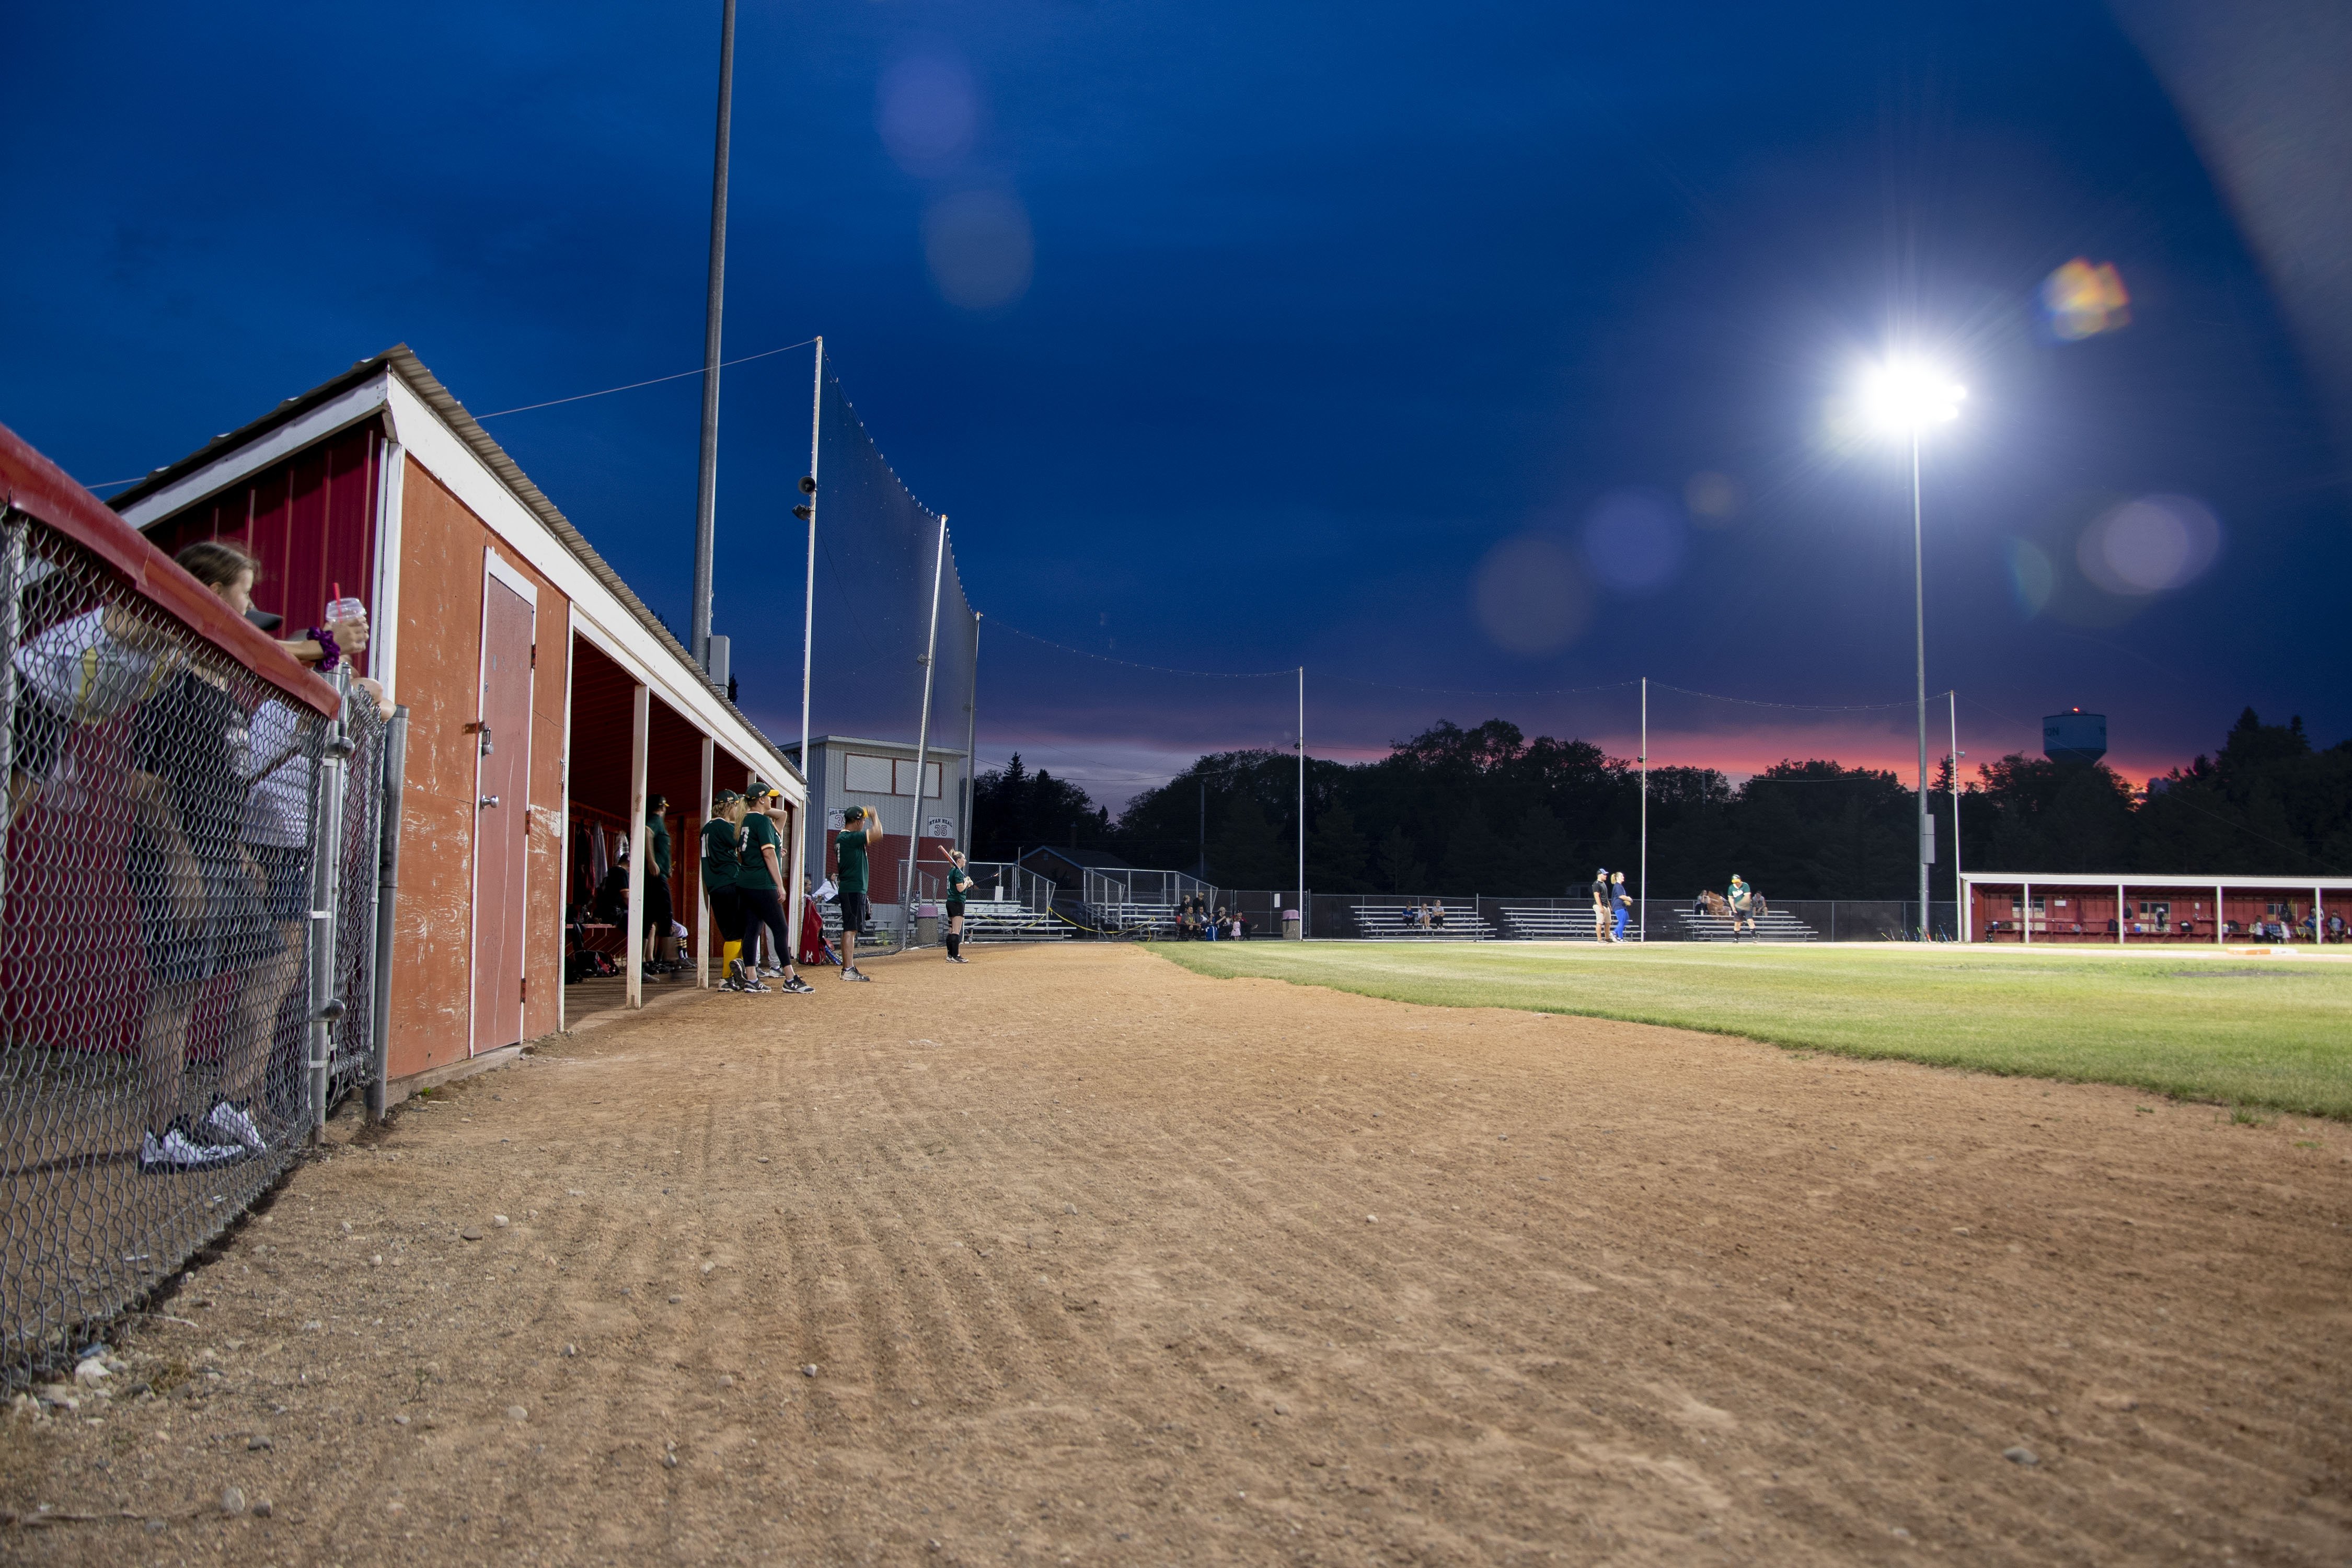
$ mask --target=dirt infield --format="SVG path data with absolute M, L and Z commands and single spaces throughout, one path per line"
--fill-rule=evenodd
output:
M 2352 1133 L 2336 1123 L 2249 1124 L 2127 1092 L 1855 1062 L 1637 1025 L 1403 1005 L 1266 982 L 1203 979 L 1129 947 L 1077 946 L 878 962 L 871 987 L 823 980 L 816 998 L 704 996 L 554 1046 L 307 1168 L 122 1346 L 138 1394 L 0 1426 L 0 1553 L 58 1563 L 2343 1563 L 2352 1556 L 2347 1293 Z M 271 1517 L 221 1515 L 229 1485 Z

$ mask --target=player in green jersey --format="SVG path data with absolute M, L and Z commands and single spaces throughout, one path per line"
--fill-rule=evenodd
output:
M 965 918 L 967 892 L 974 880 L 968 870 L 965 856 L 959 850 L 949 848 L 942 851 L 949 863 L 945 904 L 948 924 L 945 943 L 949 961 L 960 963 L 969 963 L 961 953 Z
M 835 838 L 836 872 L 842 937 L 842 980 L 865 982 L 870 979 L 855 967 L 856 942 L 866 917 L 869 885 L 869 847 L 883 837 L 879 818 L 861 806 L 850 806 L 844 814 L 844 827 Z

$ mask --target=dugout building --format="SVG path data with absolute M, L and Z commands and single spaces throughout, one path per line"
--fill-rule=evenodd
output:
M 633 899 L 643 900 L 645 799 L 667 796 L 672 906 L 704 954 L 717 950 L 699 896 L 696 844 L 712 791 L 766 779 L 804 819 L 808 796 L 797 770 L 709 679 L 677 638 L 420 361 L 401 345 L 291 399 L 142 480 L 110 503 L 167 552 L 205 538 L 237 542 L 261 560 L 255 603 L 286 616 L 286 637 L 315 623 L 337 587 L 367 605 L 373 642 L 356 664 L 407 711 L 404 764 L 396 779 L 401 868 L 388 987 L 387 1099 L 469 1069 L 566 1025 L 566 922 L 628 845 Z M 628 1004 L 641 1001 L 637 966 L 629 964 Z M 613 948 L 628 951 L 625 932 L 607 929 Z

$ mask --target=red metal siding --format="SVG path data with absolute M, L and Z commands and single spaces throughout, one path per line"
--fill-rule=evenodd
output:
M 371 422 L 328 438 L 173 517 L 149 535 L 168 554 L 199 540 L 219 539 L 241 544 L 262 562 L 253 595 L 257 606 L 285 616 L 287 626 L 278 635 L 289 637 L 317 623 L 336 585 L 364 602 L 372 598 L 382 434 Z M 365 673 L 364 657 L 354 665 Z

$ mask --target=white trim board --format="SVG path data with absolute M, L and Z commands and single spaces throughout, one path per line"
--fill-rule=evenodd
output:
M 142 530 L 153 521 L 194 505 L 318 441 L 363 419 L 386 406 L 392 372 L 387 367 L 375 376 L 247 444 L 232 449 L 205 466 L 141 500 L 122 513 L 127 521 Z

